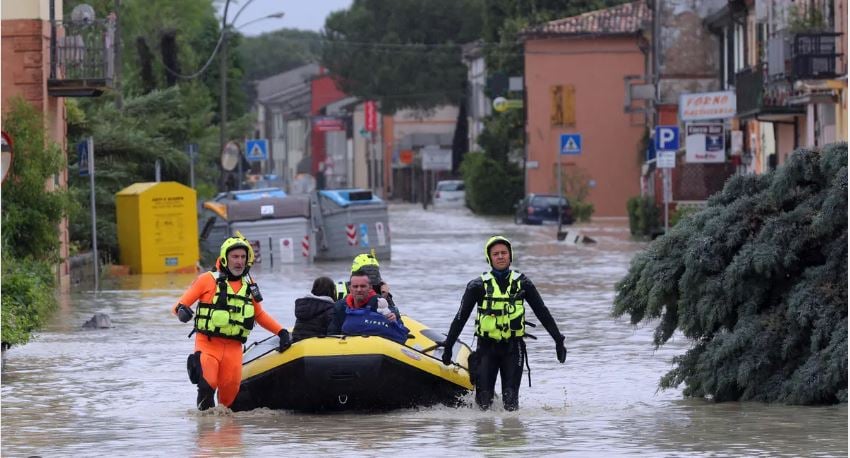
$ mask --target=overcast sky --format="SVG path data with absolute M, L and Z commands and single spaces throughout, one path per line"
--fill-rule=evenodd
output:
M 240 8 L 248 4 L 236 21 L 236 26 L 242 34 L 251 36 L 284 28 L 318 31 L 322 29 L 327 15 L 334 11 L 346 9 L 350 6 L 353 0 L 231 0 L 228 13 L 228 22 L 232 21 Z M 278 19 L 271 18 L 252 23 L 244 27 L 239 27 L 255 19 L 279 12 L 285 12 L 285 17 Z M 218 0 L 219 17 L 223 11 L 225 0 Z

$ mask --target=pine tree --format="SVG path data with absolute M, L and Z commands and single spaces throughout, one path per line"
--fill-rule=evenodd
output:
M 685 382 L 684 394 L 718 401 L 751 400 L 797 404 L 827 404 L 847 401 L 848 372 L 847 229 L 847 143 L 840 143 L 817 150 L 797 150 L 783 166 L 770 174 L 730 178 L 723 190 L 710 198 L 705 209 L 688 217 L 634 258 L 628 273 L 617 285 L 613 316 L 629 315 L 632 324 L 659 319 L 654 335 L 656 348 L 668 341 L 677 330 L 694 343 L 686 353 L 674 359 L 674 368 L 659 381 L 662 388 L 676 387 Z

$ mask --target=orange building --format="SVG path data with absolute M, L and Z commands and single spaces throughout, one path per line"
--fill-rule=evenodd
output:
M 581 133 L 581 153 L 577 155 L 561 155 L 562 181 L 586 186 L 589 191 L 586 200 L 595 206 L 594 216 L 627 216 L 626 202 L 629 198 L 640 194 L 640 168 L 644 158 L 639 146 L 646 127 L 643 110 L 625 105 L 625 83 L 633 78 L 645 75 L 647 42 L 642 33 L 642 25 L 652 18 L 644 1 L 639 1 L 549 22 L 524 31 L 525 61 L 525 79 L 527 107 L 527 192 L 557 193 L 557 164 L 561 134 Z

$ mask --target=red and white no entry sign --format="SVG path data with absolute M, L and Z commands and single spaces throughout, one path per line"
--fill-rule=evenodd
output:
M 2 174 L 2 179 L 0 181 L 4 181 L 11 167 L 13 157 L 12 146 L 12 141 L 10 136 L 6 132 L 2 132 L 2 155 L 0 158 L 0 174 Z

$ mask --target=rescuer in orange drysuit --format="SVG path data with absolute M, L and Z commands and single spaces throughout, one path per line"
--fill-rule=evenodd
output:
M 243 345 L 255 323 L 280 337 L 278 351 L 283 351 L 292 344 L 288 331 L 263 309 L 259 289 L 248 273 L 254 257 L 250 243 L 241 236 L 226 238 L 220 249 L 220 256 L 216 262 L 217 269 L 200 274 L 171 310 L 181 322 L 187 322 L 194 317 L 195 351 L 188 359 L 187 366 L 190 380 L 198 386 L 197 406 L 200 411 L 215 407 L 214 394 L 218 389 L 218 403 L 228 407 L 235 401 L 241 381 Z M 196 314 L 190 307 L 198 301 Z

